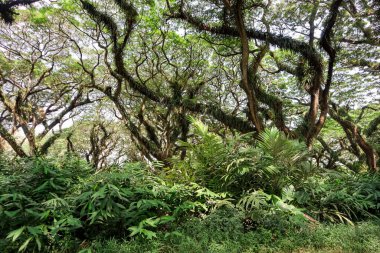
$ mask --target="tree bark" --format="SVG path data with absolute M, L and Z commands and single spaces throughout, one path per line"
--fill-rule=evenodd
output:
M 27 155 L 20 145 L 19 146 L 17 142 L 14 138 L 7 130 L 4 126 L 0 124 L 0 135 L 12 148 L 18 156 L 23 157 L 27 157 Z
M 333 108 L 330 108 L 329 113 L 330 115 L 335 121 L 339 123 L 346 132 L 350 133 L 352 141 L 356 142 L 357 144 L 364 153 L 366 157 L 368 167 L 372 172 L 376 172 L 378 171 L 377 164 L 377 159 L 378 155 L 372 146 L 366 142 L 365 138 L 361 135 L 360 130 L 360 128 L 350 121 L 342 118 Z
M 258 114 L 258 103 L 256 95 L 254 90 L 249 84 L 248 80 L 249 48 L 249 43 L 244 23 L 243 12 L 243 0 L 238 0 L 235 7 L 235 15 L 236 25 L 238 29 L 239 34 L 241 43 L 242 51 L 241 67 L 242 81 L 241 79 L 242 86 L 247 96 L 248 102 L 248 109 L 250 118 L 256 129 L 258 133 L 262 132 L 264 128 L 260 118 Z

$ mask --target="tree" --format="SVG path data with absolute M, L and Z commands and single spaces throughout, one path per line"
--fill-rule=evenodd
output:
M 254 138 L 266 128 L 274 126 L 291 138 L 303 139 L 311 150 L 314 145 L 322 145 L 323 153 L 329 157 L 329 167 L 337 166 L 343 161 L 345 152 L 351 152 L 355 160 L 366 161 L 371 170 L 377 170 L 377 151 L 367 139 L 378 125 L 374 118 L 368 131 L 366 126 L 362 126 L 362 133 L 352 129 L 359 124 L 345 115 L 355 111 L 364 100 L 363 109 L 375 103 L 377 82 L 379 73 L 377 60 L 379 43 L 379 4 L 375 1 L 351 1 L 335 0 L 330 2 L 289 0 L 284 2 L 236 0 L 172 1 L 156 1 L 152 2 L 116 0 L 100 1 L 79 0 L 60 3 L 66 21 L 55 28 L 68 43 L 75 54 L 76 65 L 88 82 L 82 86 L 93 91 L 100 96 L 105 96 L 114 104 L 115 115 L 125 125 L 136 145 L 145 157 L 151 160 L 169 161 L 172 156 L 180 153 L 183 158 L 187 153 L 175 144 L 178 139 L 185 141 L 190 135 L 187 116 L 196 115 L 203 118 L 221 135 L 232 134 L 236 131 L 243 133 L 255 131 Z M 338 139 L 326 140 L 323 134 L 325 122 L 333 119 L 345 133 L 344 140 L 350 145 L 337 145 Z M 342 108 L 349 108 L 345 114 L 340 113 Z M 42 11 L 44 7 L 36 9 Z M 332 146 L 330 150 L 325 147 Z
M 292 137 L 305 139 L 309 147 L 313 144 L 313 139 L 318 136 L 328 116 L 330 96 L 330 90 L 337 89 L 333 85 L 334 69 L 343 67 L 336 45 L 336 40 L 342 32 L 341 18 L 345 17 L 348 6 L 341 1 L 337 0 L 328 5 L 323 5 L 316 1 L 304 4 L 301 8 L 301 17 L 312 14 L 309 18 L 309 26 L 300 31 L 294 28 L 282 28 L 274 10 L 280 3 L 237 1 L 201 1 L 196 5 L 186 1 L 166 3 L 166 10 L 162 3 L 150 8 L 162 10 L 172 20 L 183 20 L 197 30 L 193 30 L 186 26 L 180 29 L 188 29 L 197 36 L 197 31 L 201 31 L 199 35 L 207 40 L 212 48 L 228 47 L 236 53 L 222 57 L 223 61 L 228 61 L 234 56 L 240 56 L 240 70 L 238 88 L 244 92 L 247 106 L 235 116 L 228 113 L 222 109 L 225 105 L 217 105 L 204 103 L 197 103 L 191 98 L 173 105 L 178 108 L 180 107 L 189 112 L 211 116 L 227 126 L 240 131 L 254 131 L 259 132 L 267 125 L 273 124 L 279 129 Z M 142 79 L 128 67 L 127 62 L 131 63 L 128 44 L 133 43 L 134 31 L 144 32 L 140 22 L 143 17 L 138 15 L 139 3 L 133 5 L 125 1 L 110 2 L 123 13 L 124 17 L 111 17 L 102 4 L 80 1 L 84 10 L 88 12 L 100 28 L 104 27 L 113 58 L 109 65 L 120 82 L 126 82 L 131 90 L 143 96 L 145 100 L 161 106 L 172 106 L 176 99 L 162 87 L 158 91 Z M 293 101 L 287 106 L 283 105 L 288 102 L 280 94 L 271 92 L 270 82 L 276 79 L 275 75 L 284 71 L 289 76 L 293 76 L 301 88 L 296 94 L 301 98 L 291 97 Z M 289 107 L 302 106 L 302 114 L 290 127 L 287 112 Z M 282 56 L 288 52 L 294 53 L 288 57 L 294 61 L 294 65 L 286 63 Z M 296 28 L 299 22 L 290 17 L 286 17 Z M 323 20 L 321 25 L 315 25 L 317 16 Z M 249 21 L 248 16 L 261 17 L 257 20 Z M 118 18 L 126 20 L 123 26 L 118 24 Z M 375 163 L 369 163 L 370 168 L 376 170 Z M 275 67 L 279 70 L 273 72 L 266 70 Z M 316 29 L 322 33 L 320 37 L 316 37 Z M 140 142 L 149 147 L 149 143 L 141 139 Z M 296 34 L 303 34 L 302 38 L 296 38 Z M 369 156 L 368 149 L 361 150 Z
M 261 128 L 260 117 L 265 117 L 262 110 L 257 110 L 258 103 L 263 103 L 275 112 L 272 119 L 279 129 L 291 135 L 300 133 L 306 140 L 309 146 L 321 130 L 328 115 L 329 108 L 330 92 L 334 83 L 334 70 L 336 66 L 343 67 L 345 62 L 337 62 L 339 56 L 336 45 L 339 38 L 347 25 L 341 23 L 348 13 L 355 19 L 357 24 L 367 39 L 361 42 L 376 45 L 376 36 L 378 39 L 378 31 L 363 27 L 363 21 L 348 8 L 356 9 L 363 8 L 367 11 L 372 11 L 378 6 L 374 1 L 362 7 L 363 2 L 346 4 L 342 1 L 332 1 L 329 6 L 322 5 L 318 0 L 310 3 L 303 3 L 296 1 L 289 1 L 289 9 L 298 8 L 300 13 L 299 22 L 290 16 L 286 16 L 290 28 L 282 28 L 276 15 L 280 16 L 276 9 L 283 11 L 282 4 L 262 1 L 255 2 L 247 1 L 203 1 L 198 5 L 194 5 L 189 1 L 178 1 L 173 4 L 168 3 L 170 18 L 184 21 L 190 24 L 200 32 L 209 34 L 217 40 L 226 36 L 240 39 L 241 51 L 241 82 L 247 96 L 249 105 L 250 119 L 259 132 Z M 263 75 L 259 75 L 258 70 L 265 71 L 265 59 L 268 54 L 273 57 L 279 71 L 285 71 L 297 78 L 309 96 L 306 104 L 309 108 L 306 116 L 294 130 L 290 132 L 284 121 L 283 98 L 264 92 L 262 86 L 270 86 L 262 83 Z M 277 55 L 282 52 L 290 51 L 298 55 L 298 62 L 294 67 L 278 60 Z M 365 148 L 366 145 L 359 145 L 367 156 L 368 164 L 371 169 L 376 170 L 376 159 L 377 155 L 372 152 L 374 148 Z M 257 51 L 253 55 L 253 59 L 250 63 L 250 40 L 255 40 Z M 352 48 L 353 41 L 347 40 L 346 48 L 351 50 L 360 51 L 358 47 Z M 308 16 L 309 22 L 308 28 L 299 23 Z M 317 16 L 323 20 L 322 25 L 316 25 L 315 21 Z M 320 38 L 316 37 L 316 29 L 322 32 Z M 252 91 L 246 89 L 249 80 Z M 376 21 L 371 14 L 370 22 L 376 23 Z M 345 34 L 346 38 L 351 37 L 353 34 Z M 301 38 L 296 38 L 296 34 L 301 34 Z M 324 51 L 318 50 L 317 45 Z M 278 48 L 275 52 L 270 49 Z M 355 141 L 361 142 L 358 137 Z M 261 17 L 256 19 L 248 17 Z M 299 3 L 296 8 L 294 3 Z M 340 49 L 339 54 L 344 50 Z
M 1 85 L 0 92 L 0 106 L 1 112 L 0 123 L 0 136 L 7 142 L 17 155 L 24 157 L 47 153 L 48 149 L 60 135 L 63 124 L 78 114 L 77 108 L 88 104 L 93 101 L 84 86 L 86 80 L 81 77 L 80 69 L 76 68 L 70 64 L 69 42 L 54 30 L 54 25 L 43 25 L 37 26 L 24 24 L 23 26 L 10 28 L 5 25 L 1 27 L 0 56 L 1 67 L 0 76 Z

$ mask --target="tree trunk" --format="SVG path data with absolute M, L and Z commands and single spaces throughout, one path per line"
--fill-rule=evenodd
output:
M 248 102 L 248 109 L 250 118 L 253 124 L 255 125 L 257 132 L 261 132 L 264 128 L 258 114 L 258 104 L 255 92 L 249 84 L 248 78 L 249 50 L 249 43 L 247 35 L 245 28 L 243 17 L 243 0 L 238 0 L 235 7 L 236 9 L 235 15 L 236 23 L 238 30 L 241 42 L 242 52 L 241 66 L 242 80 L 242 86 L 247 96 Z
M 365 138 L 361 135 L 360 130 L 360 128 L 354 124 L 354 123 L 339 116 L 337 112 L 332 108 L 330 108 L 329 113 L 333 119 L 339 123 L 345 131 L 346 133 L 350 133 L 352 141 L 357 143 L 357 144 L 364 153 L 366 157 L 367 161 L 367 164 L 370 170 L 374 172 L 378 171 L 377 164 L 377 158 L 378 156 L 376 152 L 372 146 L 366 142 Z M 350 135 L 346 137 L 350 138 Z

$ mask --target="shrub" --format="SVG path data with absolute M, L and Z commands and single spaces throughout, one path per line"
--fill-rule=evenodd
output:
M 312 174 L 314 168 L 309 161 L 309 157 L 305 144 L 296 140 L 290 140 L 284 136 L 284 134 L 273 128 L 266 130 L 258 136 L 256 142 L 251 134 L 229 136 L 223 139 L 219 136 L 213 133 L 209 132 L 207 126 L 199 121 L 192 119 L 194 129 L 194 133 L 198 138 L 195 143 L 185 142 L 179 142 L 180 145 L 188 150 L 188 156 L 185 160 L 173 159 L 173 168 L 166 174 L 169 179 L 195 182 L 208 188 L 214 191 L 226 191 L 238 196 L 249 190 L 254 190 L 261 189 L 266 192 L 279 195 L 283 187 L 300 182 Z
M 156 232 L 162 230 L 168 230 L 173 221 L 184 219 L 190 216 L 196 216 L 208 211 L 212 203 L 223 198 L 225 194 L 217 194 L 194 183 L 190 184 L 178 184 L 168 185 L 159 178 L 149 173 L 142 164 L 126 164 L 124 168 L 115 168 L 111 170 L 90 175 L 89 166 L 76 158 L 71 157 L 57 161 L 41 158 L 29 159 L 16 161 L 13 167 L 11 162 L 2 167 L 0 173 L 1 182 L 0 203 L 0 235 L 3 240 L 0 245 L 11 242 L 1 250 L 8 253 L 16 250 L 47 251 L 64 248 L 70 251 L 75 251 L 83 242 L 100 238 L 144 237 L 150 239 L 156 236 Z
M 295 194 L 297 204 L 304 206 L 314 216 L 321 220 L 345 222 L 351 223 L 351 220 L 359 220 L 370 217 L 378 216 L 380 213 L 380 174 L 348 174 L 341 172 L 330 172 L 314 176 L 304 181 Z
M 77 159 L 71 157 L 64 159 L 55 161 L 39 158 L 31 159 L 17 160 L 12 163 L 3 163 L 0 172 L 0 178 L 7 179 L 0 182 L 0 234 L 1 238 L 7 238 L 16 244 L 11 244 L 3 250 L 6 251 L 14 251 L 16 245 L 21 250 L 28 248 L 31 250 L 35 249 L 39 250 L 50 248 L 56 242 L 63 242 L 63 238 L 73 230 L 81 227 L 81 223 L 79 219 L 74 217 L 71 208 L 69 200 L 65 199 L 72 189 L 79 181 L 79 176 L 89 176 L 89 167 L 84 163 Z

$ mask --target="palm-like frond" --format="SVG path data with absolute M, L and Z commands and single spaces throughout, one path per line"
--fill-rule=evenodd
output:
M 264 206 L 268 205 L 268 201 L 270 200 L 271 196 L 267 194 L 261 190 L 257 190 L 259 191 L 254 191 L 252 192 L 240 199 L 237 205 L 237 206 L 242 208 L 244 210 L 251 211 L 249 210 L 255 209 L 259 209 L 263 207 Z
M 264 130 L 258 137 L 259 141 L 257 147 L 266 155 L 279 162 L 283 164 L 292 165 L 296 163 L 305 158 L 307 154 L 307 148 L 305 144 L 301 142 L 295 140 L 291 140 L 286 137 L 283 133 L 274 128 Z

